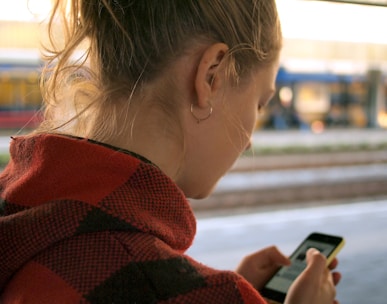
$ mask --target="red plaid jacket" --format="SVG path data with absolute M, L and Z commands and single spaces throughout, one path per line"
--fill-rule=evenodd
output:
M 258 293 L 243 278 L 232 272 L 214 270 L 199 263 L 184 254 L 193 241 L 196 225 L 193 214 L 183 194 L 170 179 L 155 166 L 138 156 L 87 140 L 55 135 L 38 135 L 27 137 L 16 137 L 11 144 L 11 161 L 0 176 L 0 304 L 17 303 L 166 303 L 265 303 Z

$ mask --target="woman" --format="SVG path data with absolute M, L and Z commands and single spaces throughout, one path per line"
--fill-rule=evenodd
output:
M 57 23 L 62 17 L 64 42 L 62 47 L 51 50 L 43 83 L 45 107 L 44 119 L 40 127 L 28 136 L 13 138 L 10 149 L 11 161 L 0 177 L 1 212 L 0 227 L 2 241 L 0 268 L 1 303 L 266 303 L 258 291 L 278 267 L 290 261 L 274 247 L 264 249 L 244 259 L 236 272 L 217 271 L 200 264 L 184 254 L 193 241 L 196 223 L 187 198 L 202 198 L 210 194 L 216 183 L 244 150 L 248 148 L 258 111 L 267 104 L 273 94 L 282 37 L 274 0 L 188 0 L 182 1 L 160 0 L 102 0 L 96 1 L 72 0 L 70 5 L 57 0 L 49 24 L 51 42 L 57 42 Z M 285 303 L 335 303 L 335 286 L 341 276 L 326 269 L 324 257 L 314 249 L 308 252 L 308 267 L 291 287 Z

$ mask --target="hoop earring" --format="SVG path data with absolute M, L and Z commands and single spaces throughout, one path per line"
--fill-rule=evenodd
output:
M 194 113 L 194 105 L 195 104 L 191 103 L 190 111 L 193 117 L 194 117 L 198 124 L 202 122 L 203 121 L 207 120 L 212 114 L 213 112 L 213 108 L 210 102 L 211 101 L 208 101 L 209 109 L 210 107 L 208 115 L 202 118 L 197 117 Z

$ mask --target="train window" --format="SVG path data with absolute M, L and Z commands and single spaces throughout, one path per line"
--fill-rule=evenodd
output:
M 24 96 L 23 101 L 25 107 L 30 108 L 37 108 L 40 106 L 42 97 L 40 92 L 38 74 L 36 73 L 30 73 L 23 83 Z
M 8 109 L 14 106 L 14 87 L 12 83 L 8 77 L 2 77 L 0 81 L 0 109 Z
M 365 108 L 366 106 L 367 94 L 367 90 L 365 84 L 361 82 L 356 81 L 349 84 L 348 87 L 348 96 L 349 102 L 347 112 L 348 110 L 348 123 L 350 126 L 363 128 L 367 126 L 368 120 Z
M 38 78 L 38 73 L 34 74 L 26 75 L 29 77 L 15 77 L 15 75 L 10 74 L 4 75 L 0 75 L 0 109 L 5 110 L 36 109 L 40 107 L 41 101 L 41 95 L 39 87 Z

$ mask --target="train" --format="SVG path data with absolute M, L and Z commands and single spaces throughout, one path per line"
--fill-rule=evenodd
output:
M 39 111 L 42 104 L 42 100 L 39 83 L 40 79 L 40 72 L 43 65 L 38 56 L 29 54 L 22 56 L 16 52 L 9 54 L 5 59 L 0 53 L 0 129 L 15 129 L 26 128 L 28 129 L 36 127 L 40 121 Z
M 310 71 L 306 72 L 290 71 L 283 67 L 279 69 L 276 81 L 277 90 L 275 95 L 259 122 L 261 128 L 284 129 L 311 129 L 316 132 L 322 131 L 326 128 L 366 128 L 372 126 L 375 122 L 376 117 L 371 112 L 373 107 L 370 101 L 370 81 L 367 73 L 353 73 L 349 74 L 337 73 L 326 71 Z M 385 83 L 383 91 L 387 91 L 387 86 Z
M 290 70 L 281 65 L 276 80 L 276 93 L 273 99 L 260 115 L 257 124 L 257 129 L 310 129 L 316 132 L 322 131 L 327 128 L 339 127 L 344 128 L 366 128 L 372 126 L 387 128 L 387 81 L 383 82 L 383 100 L 376 113 L 374 107 L 370 102 L 369 90 L 370 86 L 369 77 L 366 73 L 354 73 L 348 74 L 320 71 L 299 72 Z M 42 99 L 39 86 L 40 72 L 44 63 L 36 56 L 19 56 L 15 55 L 11 59 L 0 56 L 0 129 L 17 129 L 22 128 L 27 129 L 36 127 L 40 120 L 39 112 L 42 105 Z

